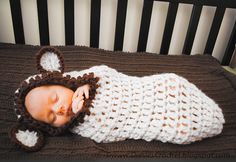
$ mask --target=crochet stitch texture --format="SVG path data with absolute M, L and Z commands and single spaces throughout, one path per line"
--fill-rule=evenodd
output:
M 102 85 L 97 89 L 97 93 L 90 108 L 90 116 L 86 115 L 83 123 L 74 127 L 71 131 L 84 137 L 88 137 L 98 142 L 104 142 L 104 143 L 124 140 L 127 139 L 143 139 L 147 141 L 156 140 L 179 144 L 187 144 L 207 137 L 211 137 L 221 133 L 225 122 L 221 108 L 216 103 L 193 84 L 184 78 L 173 73 L 164 73 L 141 77 L 129 76 L 105 65 L 99 65 L 80 71 L 74 71 L 63 74 L 75 77 L 81 76 L 85 73 L 94 72 L 96 76 L 100 77 L 98 84 Z

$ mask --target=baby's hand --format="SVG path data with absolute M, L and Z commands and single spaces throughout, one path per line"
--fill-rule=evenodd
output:
M 77 97 L 83 96 L 84 93 L 87 99 L 89 98 L 89 91 L 90 87 L 89 84 L 85 84 L 87 85 L 84 85 L 78 88 L 77 89 L 73 95 L 72 101 L 73 100 Z
M 83 106 L 84 101 L 84 97 L 83 94 L 85 94 L 85 96 L 88 100 L 89 96 L 89 90 L 90 86 L 87 84 L 78 88 L 77 89 L 74 94 L 72 98 L 72 110 L 74 114 L 75 112 L 75 114 L 81 110 Z
M 75 114 L 82 110 L 83 105 L 84 101 L 83 98 L 85 97 L 81 96 L 83 97 L 79 96 L 81 97 L 76 97 L 72 102 L 72 110 L 74 114 Z

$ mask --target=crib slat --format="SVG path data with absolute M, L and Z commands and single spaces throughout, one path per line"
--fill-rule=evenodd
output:
M 39 26 L 40 42 L 41 45 L 49 45 L 49 32 L 48 17 L 47 0 L 37 0 L 38 17 Z
M 230 62 L 234 51 L 236 46 L 235 47 L 236 43 L 236 21 L 233 28 L 233 29 L 231 33 L 231 34 L 227 47 L 225 51 L 225 53 L 222 60 L 221 64 L 224 65 L 229 65 Z
M 117 50 L 122 51 L 123 49 L 124 33 L 125 29 L 125 25 L 127 9 L 127 0 L 118 0 L 117 13 L 116 20 L 115 39 L 114 50 L 117 51 Z
M 153 5 L 153 1 L 151 0 L 144 0 L 144 3 L 142 12 L 142 16 L 140 29 L 139 36 L 138 47 L 137 51 L 139 52 L 144 51 L 146 51 L 147 42 L 149 30 L 151 17 Z
M 74 0 L 64 0 L 64 9 L 65 15 L 64 13 L 65 21 L 65 41 L 66 45 L 74 45 Z
M 215 6 L 225 6 L 227 8 L 236 8 L 236 1 L 234 0 L 154 0 L 157 1 L 171 2 L 182 3 L 191 4 L 198 5 Z
M 222 21 L 225 11 L 225 7 L 217 7 L 214 17 L 212 24 L 211 29 L 209 33 L 208 39 L 205 47 L 204 54 L 207 54 L 212 55 L 212 50 L 213 52 L 214 47 L 218 34 Z
M 178 8 L 178 3 L 174 3 L 173 1 L 173 3 L 169 3 L 167 18 L 166 20 L 164 32 L 162 40 L 160 54 L 164 54 L 164 55 L 168 54 L 168 52 L 170 44 L 172 34 L 175 22 L 177 12 Z
M 191 17 L 189 24 L 188 30 L 187 33 L 185 40 L 185 41 L 182 53 L 185 54 L 190 55 L 193 44 L 194 39 L 196 34 L 196 32 L 198 25 L 202 9 L 202 6 L 194 5 L 192 10 Z
M 90 47 L 98 48 L 99 46 L 99 38 L 100 22 L 100 18 L 101 4 L 101 0 L 91 0 L 91 13 L 90 30 Z
M 20 0 L 10 0 L 10 5 L 12 18 L 13 26 L 14 31 L 15 43 L 20 44 L 25 44 L 25 40 L 23 26 L 22 16 L 21 9 Z

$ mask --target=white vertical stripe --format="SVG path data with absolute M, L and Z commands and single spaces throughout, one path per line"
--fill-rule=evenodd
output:
M 36 0 L 21 0 L 22 15 L 24 30 L 25 40 L 25 44 L 38 45 L 40 45 L 40 41 L 39 30 L 38 20 L 37 5 Z
M 64 18 L 64 0 L 48 0 L 48 13 L 49 27 L 49 31 L 50 45 L 65 45 L 65 25 Z
M 193 46 L 191 52 L 191 54 L 200 54 L 204 53 L 205 46 L 208 38 L 209 33 L 213 19 L 215 12 L 216 7 L 203 6 L 201 14 L 199 21 L 198 27 L 196 33 L 195 40 L 194 38 Z
M 78 45 L 90 46 L 90 20 L 91 4 L 91 0 L 75 0 L 75 44 Z
M 124 51 L 128 51 L 133 52 L 137 50 L 141 18 L 143 4 L 143 0 L 128 0 L 128 8 L 126 20 L 126 25 L 124 39 Z M 113 50 L 115 34 L 117 0 L 102 0 L 101 7 L 101 19 L 99 47 L 106 49 Z M 159 53 L 168 7 L 168 2 L 155 1 L 154 3 L 147 45 L 147 52 L 152 52 Z M 48 0 L 49 27 L 50 39 L 50 44 L 55 45 L 65 45 L 64 7 L 64 0 Z M 75 44 L 89 46 L 90 42 L 90 14 L 91 0 L 75 0 Z M 21 0 L 21 4 L 24 30 L 26 44 L 38 45 L 40 44 L 38 20 L 37 5 L 36 0 Z M 184 41 L 186 34 L 191 11 L 189 6 L 181 4 L 179 7 L 172 37 L 169 53 L 174 54 L 182 52 Z M 203 53 L 204 51 L 210 29 L 215 12 L 215 7 L 204 6 L 200 18 L 191 54 Z M 213 56 L 220 60 L 222 60 L 234 23 L 236 20 L 236 9 L 226 9 L 226 11 L 213 52 Z M 9 0 L 0 0 L 0 42 L 13 43 L 15 42 L 10 6 Z
M 186 35 L 188 28 L 189 22 L 191 15 L 191 13 L 193 5 L 185 4 L 179 4 L 178 11 L 176 17 L 175 23 L 171 40 L 170 45 L 169 52 L 168 52 L 171 56 L 171 54 L 175 54 L 179 55 L 182 54 L 182 50 L 184 45 L 184 40 L 185 42 Z
M 117 5 L 118 0 L 101 0 L 101 11 L 100 26 L 99 43 L 99 48 L 110 50 L 113 50 L 114 48 L 115 29 L 116 25 L 116 21 Z
M 124 42 L 123 47 L 123 51 L 128 51 L 133 52 L 137 51 L 137 47 L 138 43 L 139 34 L 141 19 L 143 3 L 143 0 L 129 0 L 128 3 L 127 9 L 127 13 L 125 27 Z
M 12 21 L 10 5 L 9 0 L 1 0 L 0 3 L 0 42 L 11 43 L 15 43 L 14 33 Z
M 154 1 L 153 6 L 152 14 L 150 24 L 149 32 L 148 36 L 147 45 L 146 51 L 149 52 L 156 53 L 160 53 L 161 44 L 164 30 L 166 20 L 168 9 L 168 4 L 170 3 Z
M 219 32 L 212 55 L 218 59 L 220 61 L 221 61 L 224 55 L 229 39 L 236 20 L 236 9 L 226 9 L 224 17 L 220 28 Z

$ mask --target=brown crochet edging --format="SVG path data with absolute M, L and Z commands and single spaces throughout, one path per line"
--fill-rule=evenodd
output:
M 47 133 L 53 136 L 58 135 L 64 133 L 70 128 L 74 126 L 84 122 L 84 119 L 85 115 L 90 115 L 89 107 L 92 106 L 92 101 L 95 97 L 96 93 L 96 89 L 101 85 L 96 84 L 99 80 L 99 77 L 95 77 L 93 72 L 89 73 L 90 74 L 85 74 L 81 77 L 82 76 L 78 76 L 77 78 L 72 77 L 69 75 L 64 76 L 59 72 L 55 71 L 53 72 L 43 73 L 41 77 L 38 75 L 34 78 L 29 79 L 29 84 L 25 81 L 22 82 L 17 93 L 15 93 L 15 99 L 14 97 L 15 107 L 15 111 L 17 115 L 21 115 L 18 121 Z M 61 127 L 55 127 L 50 125 L 50 124 L 35 120 L 31 116 L 28 112 L 25 106 L 25 98 L 27 94 L 31 89 L 44 85 L 55 85 L 55 84 L 64 86 L 71 89 L 71 90 L 76 91 L 77 88 L 86 84 L 89 84 L 90 86 L 89 94 L 89 98 L 84 100 L 85 101 L 83 105 L 82 111 L 76 114 L 72 117 L 71 121 L 67 123 Z
M 48 46 L 44 46 L 46 47 L 41 48 L 37 54 L 36 55 L 36 67 L 39 72 L 42 73 L 49 72 L 43 68 L 40 63 L 41 62 L 41 58 L 46 52 L 50 52 L 55 53 L 58 57 L 60 65 L 59 69 L 62 74 L 64 71 L 64 62 L 63 55 L 61 51 L 54 47 Z
M 30 152 L 37 151 L 41 149 L 44 145 L 45 143 L 44 139 L 44 135 L 39 131 L 33 128 L 24 126 L 24 125 L 17 124 L 15 125 L 10 129 L 9 134 L 8 134 L 10 138 L 15 144 L 15 146 L 23 149 Z M 16 137 L 16 133 L 20 130 L 25 131 L 27 130 L 37 132 L 37 138 L 38 136 L 37 143 L 36 142 L 35 146 L 30 147 L 25 145 L 19 141 Z

